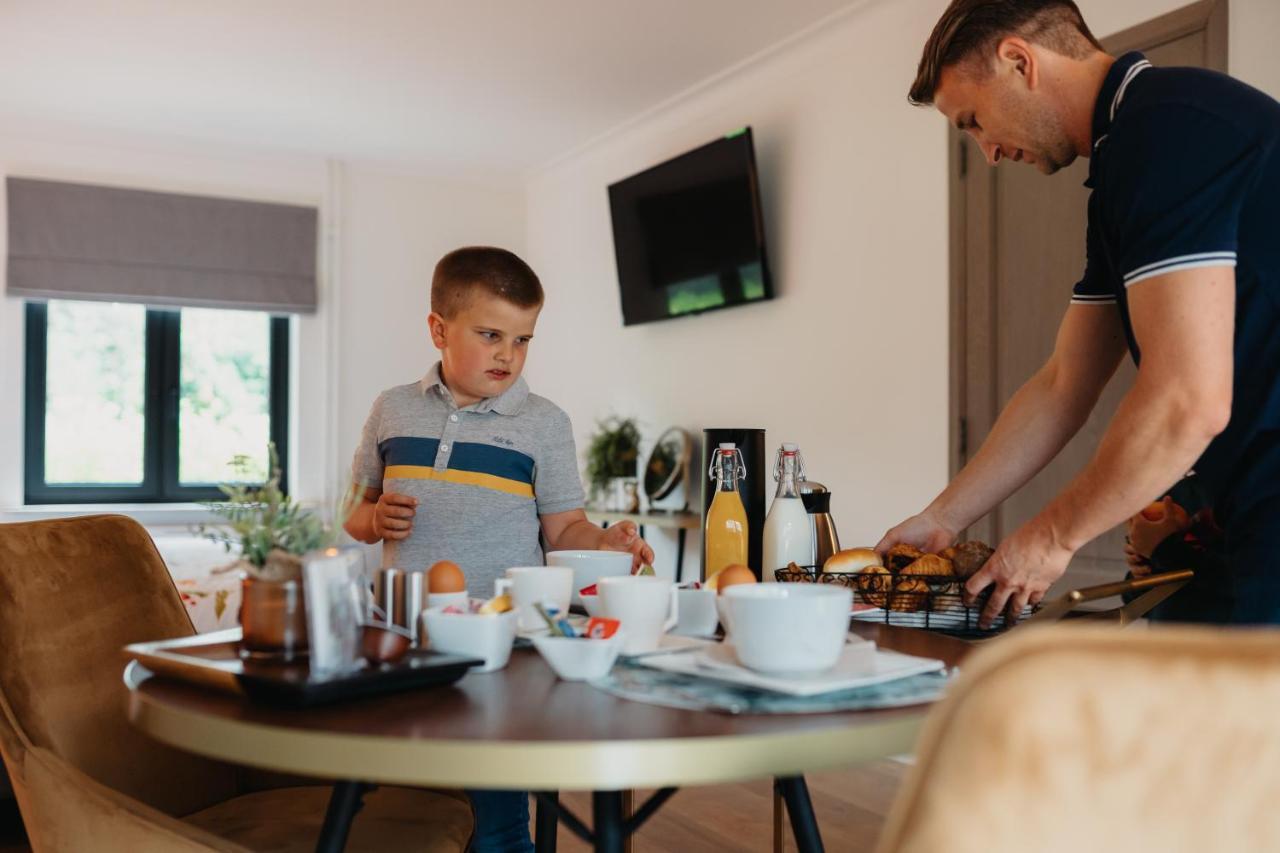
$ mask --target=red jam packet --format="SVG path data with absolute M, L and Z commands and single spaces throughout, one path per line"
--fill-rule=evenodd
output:
M 597 584 L 593 584 L 579 590 L 579 596 L 593 596 L 598 594 Z
M 619 620 L 600 617 L 592 617 L 587 624 L 583 636 L 590 639 L 607 639 L 613 636 L 621 625 Z

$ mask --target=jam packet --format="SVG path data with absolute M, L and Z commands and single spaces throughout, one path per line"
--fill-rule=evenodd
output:
M 611 637 L 616 633 L 620 626 L 620 620 L 601 617 L 593 617 L 587 623 L 583 636 L 590 639 L 607 639 Z

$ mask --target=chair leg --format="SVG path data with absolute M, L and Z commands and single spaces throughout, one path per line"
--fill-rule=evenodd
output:
M 366 783 L 350 781 L 338 781 L 334 786 L 316 848 L 317 853 L 341 853 L 345 848 L 352 822 L 358 812 L 363 807 L 363 795 L 377 787 Z

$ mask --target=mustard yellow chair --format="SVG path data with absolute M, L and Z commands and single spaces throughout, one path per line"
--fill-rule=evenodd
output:
M 916 762 L 893 806 L 878 848 L 881 853 L 1022 853 L 1188 852 L 1280 851 L 1280 631 L 1173 628 L 1127 631 L 1061 626 L 1023 629 L 971 656 L 948 696 L 930 715 L 918 745 Z
M 192 625 L 164 564 L 144 528 L 120 515 L 0 525 L 0 747 L 34 851 L 285 851 L 314 849 L 331 789 L 313 780 L 284 780 L 176 751 L 151 740 L 128 724 L 121 649 L 128 643 L 192 635 Z M 473 826 L 470 808 L 462 794 L 384 787 L 368 795 L 352 827 L 347 850 L 394 851 L 458 851 L 466 846 Z

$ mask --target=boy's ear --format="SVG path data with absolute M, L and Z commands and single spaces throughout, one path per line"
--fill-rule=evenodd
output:
M 435 312 L 431 312 L 427 319 L 430 336 L 433 344 L 437 349 L 444 350 L 446 343 L 446 328 L 444 318 L 439 314 Z

